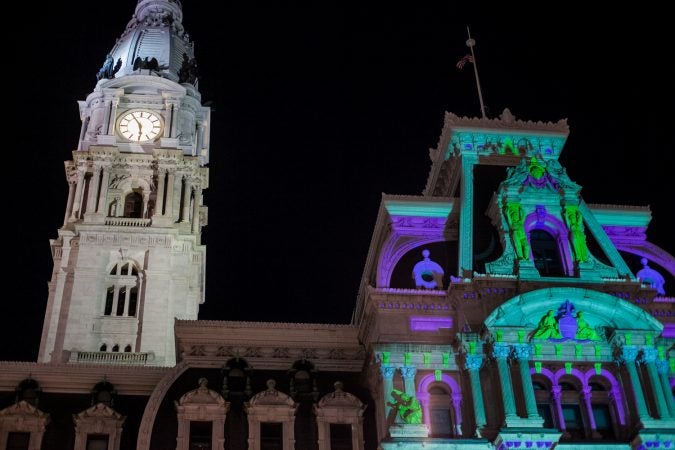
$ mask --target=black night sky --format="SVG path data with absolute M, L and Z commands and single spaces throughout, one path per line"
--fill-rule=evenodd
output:
M 612 12 L 625 20 L 591 17 L 585 12 L 482 7 L 474 1 L 463 7 L 452 1 L 423 6 L 366 5 L 341 7 L 328 2 L 277 2 L 276 6 L 263 6 L 258 2 L 214 2 L 184 0 L 184 24 L 195 43 L 203 100 L 213 106 L 210 184 L 205 201 L 209 208 L 209 224 L 203 233 L 207 249 L 207 298 L 200 319 L 349 323 L 382 192 L 393 194 L 421 194 L 430 166 L 427 149 L 436 145 L 446 109 L 460 115 L 480 115 L 472 67 L 459 71 L 454 65 L 466 52 L 466 24 L 471 27 L 489 117 L 496 117 L 507 106 L 517 118 L 548 121 L 568 119 L 572 131 L 561 160 L 589 203 L 651 205 L 653 216 L 649 239 L 672 253 L 675 249 L 672 189 L 675 148 L 675 107 L 672 32 L 669 26 L 660 26 L 658 17 L 667 13 Z M 0 360 L 36 360 L 51 270 L 49 242 L 62 222 L 68 193 L 62 164 L 76 147 L 80 128 L 77 100 L 84 100 L 95 86 L 95 75 L 134 11 L 135 0 L 100 2 L 80 0 L 39 5 L 27 1 L 5 19 L 22 32 L 6 36 L 5 46 L 17 52 L 5 66 L 6 113 L 10 114 L 4 147 L 17 161 L 6 169 L 5 195 L 11 198 L 4 221 L 9 250 L 5 258 Z

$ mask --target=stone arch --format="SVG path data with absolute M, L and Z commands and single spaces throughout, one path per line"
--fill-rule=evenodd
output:
M 440 380 L 436 380 L 436 374 L 432 373 L 425 376 L 419 381 L 416 396 L 422 407 L 424 416 L 423 417 L 424 422 L 429 426 L 430 418 L 430 395 L 428 391 L 432 384 L 438 382 L 445 383 L 450 389 L 453 407 L 453 411 L 455 415 L 455 430 L 456 434 L 461 435 L 461 427 L 462 421 L 461 408 L 462 394 L 460 385 L 453 377 L 446 373 L 441 373 Z
M 165 375 L 158 383 L 150 396 L 142 417 L 138 433 L 137 450 L 149 450 L 153 428 L 158 410 L 166 394 L 173 384 L 189 367 L 185 361 L 181 361 L 165 374 Z
M 532 230 L 542 230 L 547 232 L 555 239 L 558 246 L 561 262 L 564 267 L 567 274 L 571 276 L 574 272 L 574 267 L 573 260 L 568 243 L 568 230 L 563 221 L 547 212 L 543 214 L 538 214 L 535 207 L 535 211 L 526 216 L 524 223 L 524 229 L 532 249 L 530 235 Z M 529 258 L 533 259 L 532 251 Z
M 537 326 L 537 321 L 550 309 L 556 310 L 565 300 L 569 300 L 573 303 L 578 311 L 583 311 L 586 319 L 591 323 L 597 323 L 616 329 L 647 330 L 660 334 L 663 328 L 662 324 L 644 310 L 626 301 L 608 294 L 588 289 L 567 287 L 555 287 L 532 291 L 512 298 L 495 309 L 485 320 L 486 327 L 494 332 L 494 328 L 519 326 L 533 329 Z

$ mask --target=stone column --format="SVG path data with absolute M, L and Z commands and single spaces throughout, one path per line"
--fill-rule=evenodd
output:
M 582 395 L 589 419 L 589 424 L 591 429 L 591 433 L 593 438 L 600 438 L 601 436 L 597 431 L 597 427 L 593 413 L 591 400 L 592 396 L 592 389 L 589 385 L 582 388 Z
M 655 363 L 658 357 L 658 352 L 656 348 L 643 348 L 642 360 L 647 367 L 647 371 L 655 398 L 658 414 L 660 419 L 670 419 L 671 415 L 662 389 L 661 384 Z
M 415 366 L 401 366 L 400 370 L 404 380 L 405 390 L 406 394 L 414 396 L 416 395 L 415 380 L 417 369 Z
M 194 188 L 194 199 L 193 208 L 192 229 L 192 233 L 198 233 L 200 229 L 200 219 L 199 212 L 202 194 L 202 190 L 200 186 L 196 185 Z
M 75 189 L 77 182 L 75 181 L 69 181 L 69 187 L 67 204 L 64 219 L 63 225 L 64 227 L 68 224 L 68 219 L 71 217 L 74 199 Z
M 460 239 L 459 252 L 458 277 L 464 277 L 470 275 L 473 270 L 473 215 L 474 183 L 473 170 L 474 166 L 477 161 L 477 156 L 472 154 L 463 154 L 461 158 L 462 170 L 460 187 L 461 204 L 459 226 Z
M 508 362 L 507 360 L 511 351 L 509 344 L 495 343 L 493 349 L 493 354 L 497 362 L 504 409 L 506 423 L 508 424 L 509 420 L 517 419 L 517 417 L 512 382 Z
M 527 414 L 528 419 L 542 420 L 538 413 L 532 380 L 530 372 L 529 359 L 533 350 L 529 344 L 516 344 L 514 347 L 519 366 L 524 395 Z
M 87 205 L 86 210 L 88 214 L 96 212 L 96 204 L 98 197 L 98 193 L 100 186 L 101 177 L 100 176 L 101 171 L 101 167 L 94 167 L 92 172 L 92 176 L 89 185 L 89 191 L 87 201 Z
M 675 399 L 673 398 L 672 391 L 669 380 L 668 376 L 670 369 L 668 361 L 664 360 L 657 360 L 655 364 L 658 372 L 662 391 L 665 398 L 668 409 L 671 417 L 675 417 Z
M 191 185 L 189 177 L 184 177 L 184 184 L 182 192 L 182 203 L 181 222 L 189 222 L 190 195 L 191 193 Z
M 85 174 L 84 170 L 78 169 L 77 174 L 77 184 L 75 192 L 74 201 L 72 208 L 71 217 L 71 221 L 75 221 L 79 218 L 79 214 L 81 207 L 81 199 L 84 187 L 84 180 Z
M 102 167 L 103 174 L 101 180 L 99 196 L 98 203 L 98 207 L 96 212 L 105 214 L 106 215 L 108 214 L 107 209 L 107 196 L 109 184 L 110 168 L 108 167 Z
M 461 393 L 456 393 L 452 392 L 452 399 L 453 407 L 455 414 L 455 425 L 454 429 L 456 437 L 461 437 L 463 433 L 462 430 L 462 422 L 461 405 L 462 397 Z
M 633 345 L 624 345 L 621 349 L 621 359 L 625 364 L 628 371 L 636 404 L 638 417 L 641 420 L 646 419 L 650 419 L 644 397 L 643 391 L 636 368 L 635 363 L 638 351 L 637 347 Z
M 294 450 L 295 446 L 294 429 L 294 420 L 287 420 L 283 422 L 283 450 Z
M 466 355 L 465 367 L 469 372 L 470 377 L 474 412 L 476 427 L 475 435 L 479 438 L 481 437 L 480 429 L 486 425 L 486 418 L 480 378 L 480 371 L 483 361 L 483 357 L 480 355 Z
M 564 418 L 561 401 L 562 389 L 558 384 L 552 387 L 551 395 L 552 394 L 555 404 L 559 428 L 564 434 L 566 430 L 566 424 Z
M 380 371 L 382 376 L 383 382 L 383 395 L 385 418 L 385 424 L 392 408 L 389 405 L 392 399 L 391 397 L 391 393 L 393 389 L 393 377 L 395 373 L 396 369 L 395 367 L 386 365 L 380 365 Z
M 166 191 L 166 203 L 165 216 L 167 216 L 173 220 L 173 199 L 175 188 L 175 172 L 171 169 L 168 173 L 167 183 L 165 187 Z
M 110 115 L 108 125 L 108 129 L 106 134 L 111 135 L 115 135 L 115 123 L 117 115 L 117 109 L 120 101 L 120 97 L 114 97 L 111 101 Z
M 113 298 L 111 313 L 110 316 L 115 316 L 117 315 L 117 311 L 119 292 L 119 288 L 117 285 L 114 287 Z
M 166 171 L 163 169 L 158 169 L 158 184 L 157 191 L 155 208 L 154 215 L 157 216 L 164 216 L 164 211 L 163 207 L 164 203 L 165 177 Z
M 129 303 L 131 286 L 125 286 L 124 297 L 124 302 L 123 315 L 124 317 L 128 317 L 129 313 Z

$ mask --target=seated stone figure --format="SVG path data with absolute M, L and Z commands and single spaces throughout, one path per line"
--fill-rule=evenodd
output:
M 390 393 L 395 402 L 387 402 L 388 406 L 397 409 L 398 415 L 406 424 L 422 424 L 422 410 L 419 402 L 416 397 L 405 393 L 397 389 L 395 389 Z
M 598 334 L 586 321 L 583 317 L 583 312 L 579 311 L 576 315 L 577 325 L 577 330 L 576 334 L 575 339 L 580 340 L 600 340 L 600 336 Z
M 546 339 L 550 338 L 557 339 L 563 338 L 559 330 L 559 325 L 557 321 L 553 310 L 549 310 L 546 315 L 541 318 L 534 332 L 533 337 L 535 339 Z

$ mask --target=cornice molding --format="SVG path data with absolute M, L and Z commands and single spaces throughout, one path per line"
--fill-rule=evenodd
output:
M 93 386 L 104 378 L 113 384 L 120 395 L 149 395 L 154 389 L 156 384 L 170 368 L 164 367 L 122 366 L 95 364 L 49 364 L 30 362 L 16 362 L 0 361 L 0 391 L 13 391 L 19 383 L 29 375 L 38 382 L 43 392 L 74 393 L 90 393 Z

